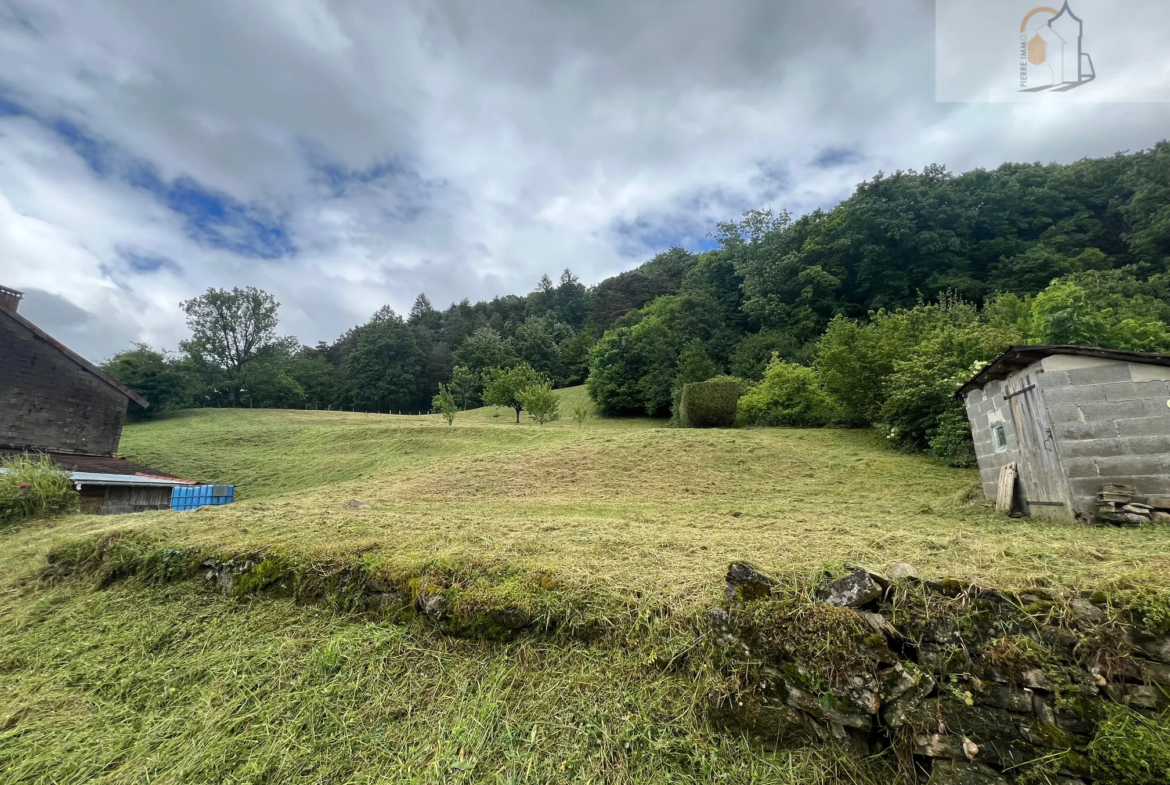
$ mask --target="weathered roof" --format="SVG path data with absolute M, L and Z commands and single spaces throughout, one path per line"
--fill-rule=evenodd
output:
M 961 399 L 971 390 L 980 388 L 993 381 L 1002 380 L 1011 374 L 1047 357 L 1055 355 L 1069 355 L 1091 357 L 1102 359 L 1170 367 L 1170 356 L 1156 353 L 1118 350 L 1094 347 L 1067 345 L 1013 345 L 957 390 L 956 397 Z
M 145 408 L 149 407 L 149 403 L 138 394 L 92 363 L 68 348 L 26 318 L 19 314 L 0 308 L 0 314 L 14 320 L 33 333 L 38 338 L 51 345 L 79 366 L 111 386 L 136 403 Z
M 193 481 L 181 480 L 152 468 L 115 456 L 98 456 L 53 452 L 43 453 L 6 449 L 0 449 L 0 459 L 23 454 L 48 456 L 52 462 L 65 471 L 109 475 L 148 477 L 181 483 L 193 483 Z
M 184 480 L 160 476 L 116 474 L 74 471 L 70 473 L 70 477 L 76 486 L 90 485 L 115 486 L 172 487 L 179 485 L 197 485 L 194 481 Z

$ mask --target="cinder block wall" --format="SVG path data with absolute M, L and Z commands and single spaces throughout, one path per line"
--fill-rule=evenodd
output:
M 1020 458 L 1018 436 L 1007 403 L 1003 398 L 1005 381 L 994 381 L 979 389 L 969 392 L 966 399 L 967 414 L 971 426 L 984 494 L 990 500 L 997 496 L 999 474 L 1002 467 L 1010 462 L 1019 462 Z M 995 451 L 992 427 L 998 424 L 1003 424 L 1008 448 L 1000 452 Z
M 1045 371 L 1037 377 L 1052 426 L 1057 453 L 1068 480 L 1073 507 L 1078 512 L 1091 516 L 1096 509 L 1095 497 L 1105 483 L 1133 484 L 1142 495 L 1170 495 L 1170 368 L 1067 356 L 1052 356 L 1040 362 Z
M 128 400 L 123 394 L 85 370 L 11 318 L 0 314 L 0 446 L 95 454 L 116 454 L 126 415 Z

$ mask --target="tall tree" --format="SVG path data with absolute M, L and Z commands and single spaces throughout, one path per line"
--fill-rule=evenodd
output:
M 201 296 L 181 303 L 192 338 L 180 344 L 181 348 L 194 358 L 220 374 L 234 405 L 240 406 L 242 379 L 249 366 L 257 362 L 265 351 L 275 344 L 279 304 L 272 295 L 254 287 L 235 288 L 230 291 L 210 288 Z

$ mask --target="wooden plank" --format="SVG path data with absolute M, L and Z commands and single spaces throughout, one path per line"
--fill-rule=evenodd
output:
M 1002 467 L 999 478 L 997 491 L 996 506 L 997 511 L 1010 514 L 1012 510 L 1014 495 L 1014 490 L 1017 473 L 1016 464 L 1012 462 Z

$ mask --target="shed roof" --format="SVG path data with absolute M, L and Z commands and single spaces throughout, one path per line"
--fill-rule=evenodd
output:
M 956 397 L 961 399 L 974 389 L 978 389 L 993 381 L 1002 380 L 1011 374 L 1047 357 L 1055 355 L 1068 355 L 1092 357 L 1102 359 L 1170 367 L 1170 356 L 1156 353 L 1118 350 L 1095 347 L 1068 345 L 1016 345 L 1009 348 L 975 375 L 956 392 Z
M 57 466 L 67 472 L 76 473 L 147 477 L 184 484 L 194 484 L 194 481 L 182 480 L 150 467 L 116 456 L 97 456 L 67 453 L 51 452 L 45 453 L 11 449 L 0 449 L 0 459 L 21 455 L 45 455 Z
M 120 392 L 131 400 L 145 408 L 149 407 L 149 403 L 138 394 L 92 363 L 68 348 L 26 318 L 19 314 L 0 308 L 0 315 L 10 318 L 32 332 L 38 338 L 48 343 L 86 371 L 92 374 Z

